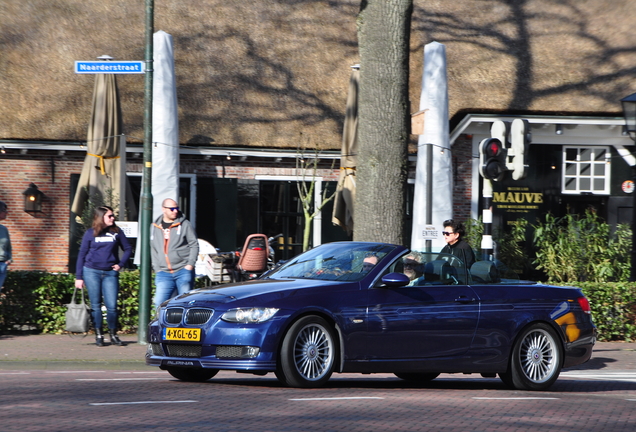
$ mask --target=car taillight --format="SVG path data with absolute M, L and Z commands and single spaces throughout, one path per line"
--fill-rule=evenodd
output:
M 580 297 L 577 299 L 581 308 L 584 313 L 591 314 L 591 310 L 589 302 L 587 298 L 585 297 Z

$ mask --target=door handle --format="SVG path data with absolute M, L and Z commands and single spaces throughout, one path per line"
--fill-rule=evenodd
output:
M 475 298 L 464 296 L 460 296 L 460 297 L 455 299 L 455 302 L 463 303 L 467 303 L 474 302 L 475 300 Z

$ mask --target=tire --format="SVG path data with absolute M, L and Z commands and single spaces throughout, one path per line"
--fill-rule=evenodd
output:
M 406 381 L 417 383 L 425 383 L 429 382 L 433 380 L 439 376 L 439 373 L 394 373 L 397 377 Z
M 193 368 L 167 368 L 167 370 L 173 377 L 183 381 L 192 382 L 203 382 L 209 380 L 217 374 L 219 370 L 217 369 Z
M 284 337 L 280 353 L 280 368 L 276 371 L 280 381 L 289 386 L 305 388 L 319 387 L 328 381 L 332 374 L 336 363 L 337 353 L 337 341 L 331 326 L 323 319 L 316 316 L 306 316 L 301 318 L 293 324 Z
M 535 324 L 523 330 L 512 349 L 509 368 L 508 372 L 499 374 L 501 380 L 509 387 L 520 390 L 531 390 L 536 391 L 547 390 L 557 379 L 560 373 L 563 362 L 563 350 L 560 340 L 552 328 L 545 324 Z

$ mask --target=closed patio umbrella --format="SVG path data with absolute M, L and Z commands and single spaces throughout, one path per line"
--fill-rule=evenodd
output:
M 122 174 L 120 155 L 120 141 L 123 128 L 120 103 L 115 74 L 97 74 L 95 80 L 91 118 L 88 129 L 87 142 L 87 152 L 77 190 L 72 204 L 71 211 L 81 217 L 84 210 L 87 206 L 89 198 L 96 204 L 109 203 L 112 196 L 112 205 L 119 207 L 121 178 Z
M 353 66 L 349 86 L 343 132 L 340 165 L 340 171 L 338 183 L 334 200 L 334 205 L 332 219 L 333 224 L 341 226 L 350 236 L 354 228 L 353 216 L 354 210 L 353 206 L 354 202 L 356 187 L 357 143 L 358 103 L 359 66 Z

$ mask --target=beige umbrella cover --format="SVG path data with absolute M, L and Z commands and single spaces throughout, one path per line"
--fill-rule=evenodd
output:
M 349 86 L 343 132 L 340 165 L 340 173 L 334 203 L 332 222 L 346 230 L 350 236 L 354 229 L 353 217 L 354 208 L 353 207 L 356 188 L 355 173 L 357 161 L 357 135 L 358 113 L 358 99 L 359 69 L 354 67 L 351 74 Z
M 119 205 L 119 194 L 121 178 L 120 149 L 120 136 L 123 130 L 121 108 L 115 74 L 97 74 L 95 80 L 91 120 L 88 127 L 87 144 L 87 153 L 76 193 L 71 208 L 72 212 L 81 217 L 90 197 L 97 204 L 106 203 L 109 196 L 113 197 L 112 205 L 116 207 Z

